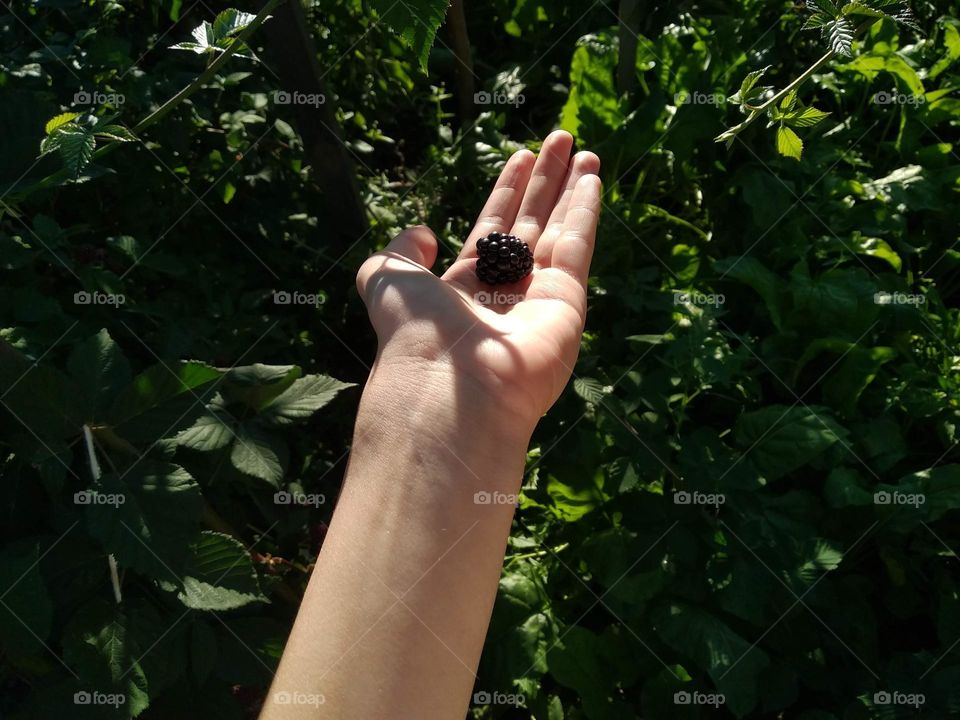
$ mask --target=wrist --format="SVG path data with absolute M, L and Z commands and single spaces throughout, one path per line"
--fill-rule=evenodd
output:
M 535 423 L 511 415 L 502 403 L 488 397 L 479 382 L 461 375 L 441 363 L 412 361 L 382 362 L 379 358 L 364 388 L 357 419 L 353 456 L 377 455 L 408 463 L 413 457 L 418 462 L 430 461 L 442 475 L 466 489 L 515 491 L 521 481 L 528 447 Z

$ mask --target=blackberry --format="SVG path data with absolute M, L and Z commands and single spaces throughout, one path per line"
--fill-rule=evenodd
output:
M 527 244 L 516 236 L 497 232 L 493 232 L 477 242 L 478 259 L 476 269 L 477 277 L 483 282 L 490 284 L 499 284 L 514 283 L 526 277 L 533 270 L 533 256 Z

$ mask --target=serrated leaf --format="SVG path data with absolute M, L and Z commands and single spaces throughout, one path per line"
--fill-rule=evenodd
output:
M 757 92 L 761 90 L 765 91 L 768 88 L 758 88 L 757 85 L 761 78 L 773 67 L 769 65 L 761 69 L 751 72 L 745 77 L 737 94 L 731 98 L 731 101 L 741 104 L 747 103 L 752 99 L 757 96 Z
M 122 388 L 129 384 L 131 376 L 130 366 L 119 347 L 113 340 L 106 329 L 102 329 L 99 333 L 82 342 L 75 347 L 68 360 L 67 367 L 69 373 L 77 383 L 82 395 L 80 402 L 88 420 L 99 419 L 109 405 Z
M 841 10 L 842 14 L 846 16 L 860 16 L 880 19 L 889 16 L 882 11 L 858 0 L 854 0 L 853 2 L 849 2 L 844 5 Z
M 238 470 L 249 475 L 265 480 L 278 488 L 285 471 L 277 447 L 278 441 L 268 435 L 249 425 L 242 425 L 237 428 L 237 436 L 233 444 L 230 455 L 233 466 Z
M 223 40 L 242 31 L 245 28 L 255 19 L 256 15 L 231 8 L 219 13 L 214 20 L 211 27 L 214 43 L 218 43 Z
M 785 111 L 791 111 L 795 109 L 798 101 L 798 96 L 797 89 L 795 88 L 784 96 L 780 103 L 780 110 Z
M 108 138 L 120 142 L 125 142 L 136 141 L 136 136 L 124 126 L 114 124 L 110 124 L 99 128 L 95 131 L 95 135 Z
M 66 125 L 54 131 L 51 137 L 56 137 L 55 143 L 65 167 L 70 176 L 76 180 L 92 160 L 96 144 L 94 134 L 85 129 L 81 129 L 73 125 Z
M 212 50 L 210 46 L 193 42 L 182 42 L 167 47 L 169 49 L 190 51 L 198 54 L 203 54 Z
M 419 61 L 421 69 L 426 70 L 428 58 L 437 31 L 445 18 L 449 0 L 405 0 L 399 3 L 392 0 L 371 0 L 371 5 L 380 17 L 400 38 L 403 43 L 413 50 Z
M 123 476 L 111 472 L 93 484 L 86 495 L 85 512 L 88 530 L 100 543 L 106 552 L 114 554 L 121 566 L 129 567 L 153 578 L 171 581 L 181 572 L 189 551 L 189 541 L 193 537 L 202 515 L 203 503 L 200 487 L 185 469 L 173 464 L 142 461 Z M 110 501 L 122 497 L 122 502 Z
M 831 114 L 812 107 L 807 107 L 788 112 L 783 114 L 780 119 L 783 123 L 791 127 L 810 127 L 815 126 Z
M 600 403 L 607 393 L 603 384 L 592 378 L 574 378 L 573 387 L 576 394 L 588 402 L 595 405 Z
M 260 412 L 257 418 L 274 425 L 285 425 L 304 420 L 324 406 L 342 390 L 355 385 L 351 383 L 345 383 L 326 375 L 308 375 L 293 382 L 286 390 L 271 401 Z
M 829 41 L 830 48 L 835 54 L 847 56 L 852 55 L 852 45 L 854 38 L 855 29 L 851 21 L 845 17 L 840 17 L 824 25 L 823 30 L 824 35 Z
M 177 595 L 183 604 L 192 609 L 221 611 L 239 608 L 254 602 L 266 602 L 261 591 L 257 574 L 249 554 L 240 542 L 228 535 L 205 530 L 191 548 L 191 555 L 183 577 L 183 590 Z
M 807 18 L 801 30 L 819 29 L 824 27 L 827 24 L 832 21 L 832 17 L 821 12 L 816 12 Z
M 806 4 L 808 10 L 815 12 L 819 11 L 831 17 L 832 18 L 837 16 L 840 12 L 836 3 L 831 0 L 807 0 Z
M 78 112 L 68 112 L 57 115 L 49 120 L 45 126 L 45 134 L 49 136 L 57 129 L 70 123 L 82 115 Z
M 207 452 L 221 449 L 229 445 L 237 437 L 235 427 L 238 421 L 230 413 L 221 407 L 216 400 L 207 407 L 206 412 L 199 417 L 190 427 L 183 430 L 174 437 L 175 444 L 184 447 L 203 452 Z
M 803 145 L 802 141 L 794 131 L 787 127 L 780 126 L 777 130 L 777 150 L 780 155 L 798 160 L 802 158 Z

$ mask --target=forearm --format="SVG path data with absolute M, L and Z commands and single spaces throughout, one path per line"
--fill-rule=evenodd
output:
M 417 375 L 376 368 L 364 392 L 344 488 L 262 717 L 266 720 L 306 717 L 343 718 L 463 718 L 490 617 L 514 505 L 475 502 L 477 492 L 497 493 L 497 499 L 519 492 L 530 428 L 511 426 L 469 381 L 421 368 Z M 301 702 L 278 703 L 288 698 Z

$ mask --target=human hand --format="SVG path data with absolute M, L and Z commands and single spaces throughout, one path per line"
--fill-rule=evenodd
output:
M 417 377 L 417 392 L 452 391 L 454 401 L 468 398 L 472 406 L 486 404 L 502 422 L 512 421 L 519 432 L 529 432 L 566 386 L 577 356 L 586 313 L 586 287 L 600 207 L 599 159 L 590 151 L 570 157 L 574 138 L 560 130 L 545 139 L 539 157 L 526 150 L 514 154 L 506 164 L 458 258 L 441 278 L 430 272 L 438 251 L 435 235 L 425 226 L 410 227 L 362 265 L 356 282 L 380 341 L 374 376 L 383 371 L 403 383 Z M 495 231 L 516 235 L 528 244 L 534 256 L 534 270 L 527 278 L 509 285 L 491 286 L 481 282 L 475 274 L 477 240 Z

